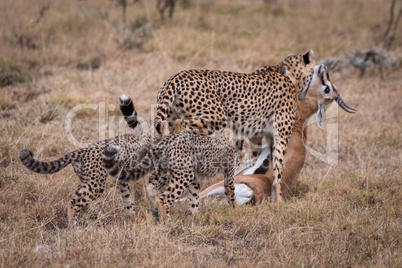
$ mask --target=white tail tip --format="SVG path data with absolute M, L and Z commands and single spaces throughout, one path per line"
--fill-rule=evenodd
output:
M 128 99 L 128 97 L 124 94 L 123 93 L 120 97 L 120 100 L 125 101 L 129 100 Z

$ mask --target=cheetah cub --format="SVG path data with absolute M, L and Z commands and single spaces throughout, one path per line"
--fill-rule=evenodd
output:
M 108 173 L 112 176 L 119 179 L 119 182 L 126 184 L 144 177 L 149 171 L 152 171 L 147 189 L 151 206 L 151 210 L 155 218 L 159 221 L 159 217 L 170 219 L 169 210 L 172 203 L 180 197 L 187 188 L 189 192 L 189 214 L 195 214 L 198 210 L 198 197 L 201 181 L 219 174 L 223 174 L 224 178 L 224 186 L 227 199 L 233 207 L 235 201 L 233 178 L 235 170 L 239 162 L 238 150 L 234 143 L 227 137 L 223 131 L 221 131 L 209 136 L 203 136 L 195 135 L 185 132 L 170 135 L 165 137 L 158 143 L 152 146 L 152 147 L 140 164 L 133 169 L 129 170 L 122 169 L 116 159 L 117 156 L 121 149 L 117 146 L 109 146 L 104 152 L 103 158 L 105 167 Z M 157 192 L 165 183 L 166 177 L 162 174 L 169 174 L 169 180 L 167 188 L 157 199 Z
M 94 143 L 85 148 L 80 149 L 69 153 L 57 160 L 46 162 L 36 160 L 34 153 L 27 149 L 24 149 L 20 152 L 19 157 L 23 165 L 32 171 L 43 174 L 56 173 L 71 163 L 81 182 L 78 187 L 68 205 L 68 216 L 70 225 L 77 223 L 81 214 L 88 209 L 90 203 L 97 199 L 104 191 L 107 174 L 102 161 L 102 156 L 104 149 L 112 145 L 119 146 L 121 150 L 118 161 L 121 166 L 128 169 L 136 166 L 138 161 L 144 157 L 150 148 L 153 141 L 153 125 L 138 117 L 132 101 L 123 94 L 120 98 L 120 108 L 129 127 L 133 129 L 130 134 L 124 134 Z M 124 206 L 128 215 L 136 215 L 132 203 L 129 184 L 123 181 L 119 181 L 119 186 Z

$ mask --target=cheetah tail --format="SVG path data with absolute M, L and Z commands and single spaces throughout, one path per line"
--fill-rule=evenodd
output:
M 37 173 L 46 174 L 54 173 L 59 171 L 79 158 L 80 156 L 79 150 L 67 154 L 63 157 L 54 161 L 46 162 L 36 160 L 33 152 L 27 149 L 23 149 L 19 154 L 19 158 L 23 165 L 30 170 Z
M 140 164 L 135 167 L 134 169 L 130 170 L 125 170 L 121 168 L 117 159 L 117 155 L 120 149 L 118 146 L 108 146 L 104 151 L 103 156 L 103 160 L 104 166 L 108 174 L 117 179 L 121 182 L 129 183 L 136 180 L 140 179 L 146 175 L 150 171 L 151 167 L 150 163 L 150 159 L 148 155 L 144 157 Z
M 175 84 L 171 81 L 176 77 L 174 76 L 167 81 L 165 83 L 160 90 L 157 100 L 158 104 L 156 114 L 154 121 L 154 125 L 157 132 L 163 136 L 169 135 L 170 132 L 168 128 L 168 124 L 166 120 L 168 116 L 171 105 L 172 106 L 175 99 Z
M 134 105 L 132 100 L 124 94 L 119 98 L 120 102 L 120 109 L 129 127 L 133 129 L 138 125 L 137 113 L 135 110 Z

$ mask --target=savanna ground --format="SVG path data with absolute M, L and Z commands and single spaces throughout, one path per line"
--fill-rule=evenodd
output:
M 111 1 L 48 1 L 2 0 L 0 11 L 0 69 L 2 77 L 0 100 L 1 141 L 0 162 L 0 267 L 90 267 L 164 266 L 190 267 L 240 266 L 247 267 L 324 267 L 402 267 L 402 174 L 401 170 L 402 148 L 402 86 L 400 63 L 381 72 L 375 67 L 360 78 L 359 71 L 351 67 L 330 75 L 347 103 L 359 111 L 353 116 L 339 109 L 338 117 L 325 121 L 338 127 L 338 164 L 332 167 L 309 154 L 293 195 L 281 204 L 272 204 L 268 201 L 260 205 L 231 208 L 211 202 L 204 203 L 199 214 L 193 218 L 186 215 L 186 204 L 177 204 L 173 207 L 171 224 L 155 224 L 149 211 L 143 180 L 133 186 L 138 214 L 134 220 L 125 216 L 115 180 L 109 179 L 106 192 L 94 207 L 101 212 L 106 224 L 102 229 L 91 223 L 86 227 L 68 228 L 66 204 L 79 182 L 70 166 L 53 175 L 37 175 L 23 167 L 18 159 L 19 150 L 30 148 L 39 159 L 52 160 L 78 148 L 70 142 L 64 128 L 67 113 L 77 105 L 97 108 L 80 110 L 72 123 L 72 135 L 83 143 L 96 141 L 127 130 L 116 127 L 119 113 L 115 107 L 122 92 L 132 96 L 140 114 L 148 119 L 160 87 L 170 76 L 183 69 L 204 68 L 250 72 L 264 65 L 279 63 L 288 53 L 304 53 L 313 48 L 317 60 L 344 56 L 348 50 L 375 48 L 382 51 L 383 36 L 388 22 L 390 1 L 365 0 L 351 1 L 242 1 L 238 0 L 194 1 L 188 9 L 177 6 L 173 20 L 162 25 L 153 0 L 135 4 L 130 1 L 127 10 L 127 23 L 123 25 L 121 8 Z M 327 132 L 312 124 L 309 130 L 309 147 L 324 153 Z M 399 62 L 402 55 L 400 35 L 396 34 L 389 52 Z M 106 127 L 99 119 L 103 112 L 106 117 Z

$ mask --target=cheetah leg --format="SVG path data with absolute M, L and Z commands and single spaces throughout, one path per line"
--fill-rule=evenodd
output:
M 157 213 L 158 217 L 157 220 L 161 220 L 164 221 L 167 217 L 168 221 L 172 220 L 170 218 L 170 216 L 167 211 L 167 206 L 164 200 L 165 200 L 165 194 L 161 194 L 163 195 L 156 201 Z
M 159 182 L 158 186 L 159 194 L 162 194 L 167 185 L 169 181 L 169 174 L 165 173 L 165 174 L 159 176 L 158 181 Z
M 162 120 L 164 121 L 161 121 L 159 128 L 160 126 L 160 132 L 163 138 L 164 137 L 170 135 L 169 124 L 170 123 L 166 120 Z
M 189 191 L 189 207 L 188 214 L 191 215 L 198 213 L 199 201 L 199 193 L 200 185 L 197 179 L 194 179 L 190 184 L 188 189 Z
M 72 226 L 82 222 L 80 219 L 83 213 L 87 211 L 88 211 L 89 205 L 94 195 L 87 183 L 81 183 L 69 203 L 68 208 L 68 213 L 69 225 Z M 95 217 L 92 214 L 90 218 L 91 218 Z
M 151 212 L 156 221 L 159 221 L 159 214 L 157 204 L 158 191 L 156 190 L 160 188 L 159 178 L 157 174 L 153 172 L 149 178 L 149 182 L 146 188 L 147 188 L 148 195 L 150 206 Z
M 224 184 L 225 194 L 229 204 L 233 207 L 235 207 L 235 194 L 234 179 L 233 177 L 234 173 L 234 169 L 229 170 L 231 171 L 226 171 L 224 174 Z
M 76 197 L 74 197 L 69 201 L 68 205 L 68 209 L 67 214 L 68 212 L 68 218 L 69 226 L 73 226 L 77 224 L 78 222 L 78 214 L 80 213 L 81 209 L 75 205 L 77 200 Z
M 171 171 L 171 181 L 167 189 L 161 196 L 157 202 L 158 211 L 159 211 L 161 218 L 167 218 L 170 222 L 170 216 L 169 212 L 171 204 L 181 196 L 184 190 L 183 186 L 188 185 L 194 178 L 193 172 L 189 169 L 182 170 L 178 169 L 177 171 Z M 183 185 L 181 185 L 180 181 L 183 181 Z M 186 177 L 185 181 L 182 180 Z
M 107 174 L 105 170 L 101 170 L 103 171 L 100 173 L 98 178 L 99 178 L 96 182 L 92 182 L 91 186 L 92 190 L 92 194 L 89 195 L 89 204 L 93 203 L 96 199 L 98 199 L 103 192 L 104 192 L 106 180 L 107 178 Z M 97 225 L 100 227 L 103 226 L 102 217 L 102 215 L 97 212 L 92 210 L 93 215 L 90 220 L 94 220 L 97 221 Z M 102 158 L 98 160 L 102 161 Z M 100 163 L 99 166 L 103 166 Z
M 100 196 L 103 192 L 105 187 L 105 183 L 107 176 L 106 171 L 102 170 L 102 171 L 98 173 L 93 170 L 88 171 L 82 168 L 88 166 L 88 163 L 83 162 L 81 167 L 75 166 L 73 170 L 80 171 L 76 173 L 79 175 L 81 182 L 74 194 L 68 205 L 68 217 L 70 226 L 77 224 L 81 222 L 80 218 L 84 212 L 88 211 L 90 204 Z M 90 211 L 91 215 L 89 215 L 89 219 L 99 219 L 97 211 Z M 95 177 L 96 174 L 97 180 L 89 179 Z M 102 225 L 100 221 L 98 221 L 98 225 Z M 99 166 L 102 165 L 98 162 Z M 99 161 L 103 161 L 100 158 Z
M 119 180 L 119 185 L 120 191 L 122 198 L 123 204 L 126 211 L 127 215 L 131 216 L 135 216 L 136 214 L 136 213 L 133 206 L 134 204 L 131 197 L 130 186 L 128 183 L 120 182 Z
M 271 197 L 273 202 L 277 201 L 279 202 L 283 201 L 282 191 L 281 187 L 282 183 L 283 165 L 287 147 L 287 138 L 282 137 L 278 134 L 276 134 L 274 139 L 273 160 L 273 171 L 274 181 L 272 187 L 272 195 Z
M 162 103 L 159 103 L 156 111 L 156 115 L 154 119 L 154 126 L 157 132 L 158 133 L 163 137 L 169 135 L 173 130 L 176 119 L 183 117 L 183 115 L 181 111 L 177 105 L 173 104 L 170 105 L 165 102 L 162 101 Z M 173 87 L 172 90 L 174 90 Z
M 168 124 L 169 133 L 176 133 L 174 132 L 175 128 L 175 124 L 178 119 L 180 119 L 180 117 L 179 113 L 175 107 L 173 107 L 175 106 L 171 107 L 167 116 L 166 120 Z

